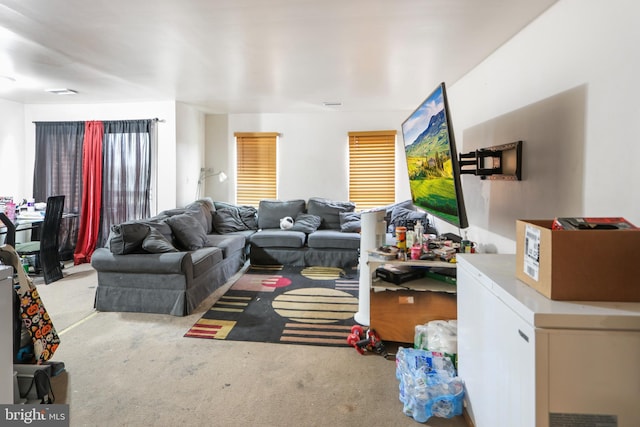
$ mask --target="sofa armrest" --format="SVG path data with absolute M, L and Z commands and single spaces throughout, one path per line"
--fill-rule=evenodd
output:
M 137 254 L 115 255 L 106 248 L 97 248 L 92 255 L 91 262 L 92 267 L 98 271 L 126 272 L 127 273 L 151 273 L 160 274 L 183 273 L 192 270 L 192 260 L 189 252 L 176 252 L 153 254 Z

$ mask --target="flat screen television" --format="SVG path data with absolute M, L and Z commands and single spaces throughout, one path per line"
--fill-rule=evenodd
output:
M 460 172 L 452 124 L 448 106 L 445 83 L 441 83 L 402 124 L 402 130 L 411 196 L 414 205 L 430 214 L 459 228 L 467 228 L 468 224 L 461 185 Z

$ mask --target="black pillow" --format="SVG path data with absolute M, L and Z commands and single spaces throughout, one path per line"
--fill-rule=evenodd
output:
M 175 238 L 181 247 L 187 250 L 196 250 L 206 246 L 207 243 L 206 234 L 200 222 L 193 216 L 189 214 L 181 214 L 170 217 L 165 220 L 171 228 Z
M 317 230 L 321 223 L 321 217 L 316 215 L 300 213 L 295 218 L 293 227 L 289 230 L 295 231 L 299 231 L 308 234 L 312 233 Z
M 358 212 L 340 212 L 340 228 L 342 232 L 352 232 L 359 233 L 361 230 L 361 214 Z
M 177 252 L 177 250 L 159 231 L 152 227 L 150 227 L 149 232 L 145 238 L 142 243 L 142 249 L 148 252 L 153 253 L 158 253 Z

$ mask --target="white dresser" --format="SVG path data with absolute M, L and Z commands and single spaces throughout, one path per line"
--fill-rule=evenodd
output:
M 640 303 L 570 302 L 550 300 L 515 278 L 515 255 L 466 254 L 458 257 L 458 345 L 459 375 L 465 381 L 467 411 L 476 427 L 548 427 L 571 426 L 640 427 Z M 640 286 L 639 281 L 628 286 Z
M 0 404 L 14 404 L 13 379 L 13 335 L 12 328 L 13 324 L 12 295 L 12 282 L 13 268 L 5 265 L 0 265 L 0 341 L 3 343 L 0 347 Z

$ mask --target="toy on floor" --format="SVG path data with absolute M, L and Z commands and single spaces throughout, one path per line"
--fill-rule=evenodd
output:
M 347 343 L 352 346 L 361 354 L 365 354 L 365 351 L 374 352 L 381 355 L 386 358 L 389 356 L 378 334 L 372 329 L 368 329 L 365 334 L 363 327 L 359 325 L 355 325 L 351 328 L 351 332 L 347 338 Z

